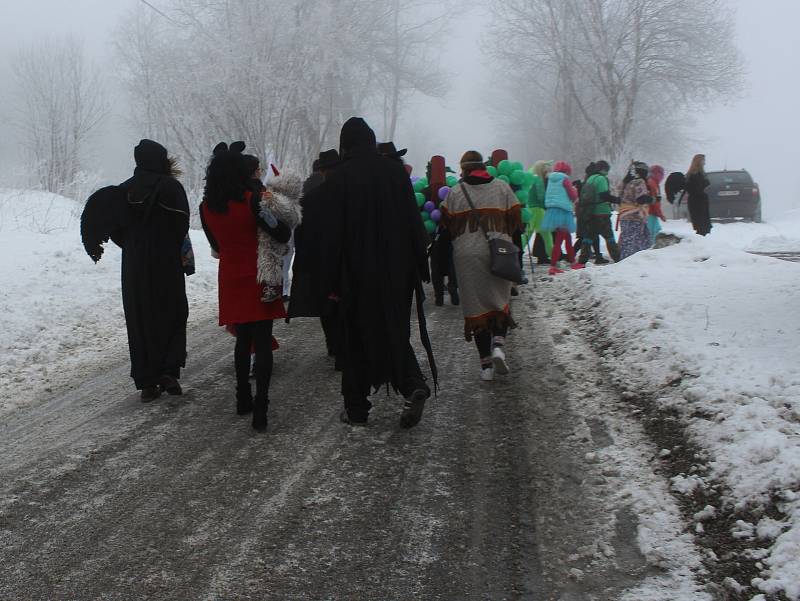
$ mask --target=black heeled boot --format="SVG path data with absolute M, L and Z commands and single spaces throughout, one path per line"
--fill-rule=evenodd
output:
M 253 406 L 253 411 L 252 426 L 255 431 L 263 433 L 267 431 L 268 422 L 267 413 L 268 403 L 269 405 L 268 399 L 256 399 Z
M 247 415 L 253 411 L 253 398 L 249 383 L 246 387 L 237 387 L 236 396 L 237 403 L 236 408 L 237 415 Z

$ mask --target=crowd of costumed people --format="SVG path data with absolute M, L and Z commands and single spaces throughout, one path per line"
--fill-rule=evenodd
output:
M 383 388 L 401 396 L 400 427 L 410 429 L 419 423 L 427 401 L 439 388 L 438 371 L 426 323 L 424 283 L 432 284 L 435 305 L 444 306 L 445 295 L 462 310 L 465 340 L 475 343 L 483 382 L 510 373 L 504 342 L 515 325 L 510 302 L 536 263 L 547 265 L 550 276 L 585 266 L 587 261 L 604 264 L 600 237 L 615 263 L 651 246 L 664 218 L 660 205 L 663 168 L 633 161 L 617 186 L 609 181 L 610 164 L 602 159 L 589 164 L 582 179 L 574 179 L 568 162 L 540 160 L 527 169 L 501 149 L 484 158 L 478 150 L 464 152 L 455 171 L 441 156 L 431 157 L 422 176 L 416 176 L 392 141 L 379 144 L 366 121 L 353 116 L 341 128 L 339 148 L 319 153 L 307 178 L 284 172 L 246 152 L 246 142 L 221 142 L 210 150 L 200 211 L 203 230 L 218 264 L 218 323 L 234 336 L 232 398 L 237 415 L 252 415 L 252 427 L 259 432 L 267 431 L 274 352 L 279 346 L 273 334 L 274 320 L 318 319 L 333 369 L 341 374 L 342 422 L 354 427 L 367 425 L 372 405 L 370 397 Z M 87 254 L 97 263 L 109 239 L 122 249 L 122 298 L 130 352 L 131 376 L 143 402 L 153 402 L 163 394 L 182 395 L 181 372 L 186 366 L 188 304 L 184 277 L 194 274 L 194 256 L 189 235 L 190 210 L 175 159 L 157 141 L 143 140 L 134 148 L 135 171 L 127 182 L 102 188 L 88 198 L 81 219 L 81 235 Z M 703 155 L 697 155 L 686 175 L 673 173 L 666 182 L 669 201 L 685 189 L 695 230 L 704 235 L 710 231 Z M 423 373 L 412 340 L 412 312 L 429 368 Z

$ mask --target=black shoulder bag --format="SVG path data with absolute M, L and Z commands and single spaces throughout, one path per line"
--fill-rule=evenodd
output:
M 477 211 L 467 190 L 466 185 L 462 184 L 461 188 L 475 218 L 488 243 L 490 256 L 490 272 L 495 276 L 518 284 L 522 284 L 522 274 L 519 259 L 520 250 L 516 245 L 509 241 L 499 238 L 491 238 L 483 227 L 481 222 L 480 215 Z

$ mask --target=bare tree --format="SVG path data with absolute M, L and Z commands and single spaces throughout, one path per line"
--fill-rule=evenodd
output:
M 99 69 L 89 63 L 79 42 L 70 37 L 57 41 L 49 41 L 19 50 L 12 63 L 19 108 L 18 124 L 23 132 L 22 142 L 35 168 L 38 183 L 43 189 L 58 193 L 69 193 L 68 188 L 77 181 L 87 155 L 87 146 L 98 127 L 108 114 L 110 106 Z
M 125 20 L 116 37 L 125 80 L 133 101 L 132 123 L 142 132 L 152 132 L 179 155 L 191 188 L 200 187 L 208 154 L 218 140 L 244 139 L 256 155 L 305 170 L 319 151 L 337 145 L 340 125 L 353 114 L 381 114 L 386 106 L 386 133 L 393 133 L 406 98 L 413 92 L 441 94 L 444 89 L 442 75 L 431 68 L 430 51 L 443 24 L 438 6 L 431 0 L 411 0 L 414 7 L 431 6 L 430 14 L 412 13 L 397 0 L 161 0 L 158 12 L 141 3 Z
M 680 135 L 679 125 L 687 110 L 736 95 L 742 84 L 741 60 L 734 45 L 733 14 L 726 0 L 709 0 L 702 2 L 691 0 L 505 0 L 494 4 L 491 55 L 503 65 L 514 65 L 516 74 L 521 70 L 536 92 L 530 96 L 538 105 L 534 111 L 541 119 L 578 132 L 578 144 L 613 161 L 639 149 L 630 147 L 633 140 L 640 144 L 654 123 L 647 117 L 656 117 L 675 125 L 675 135 Z M 575 137 L 562 135 L 562 144 L 550 138 L 545 145 L 566 154 L 575 151 Z

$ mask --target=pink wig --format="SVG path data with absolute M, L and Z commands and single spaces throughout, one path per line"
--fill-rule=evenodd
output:
M 553 172 L 558 172 L 566 174 L 568 176 L 570 176 L 572 172 L 572 168 L 567 162 L 563 161 L 559 161 L 554 164 L 553 168 Z

